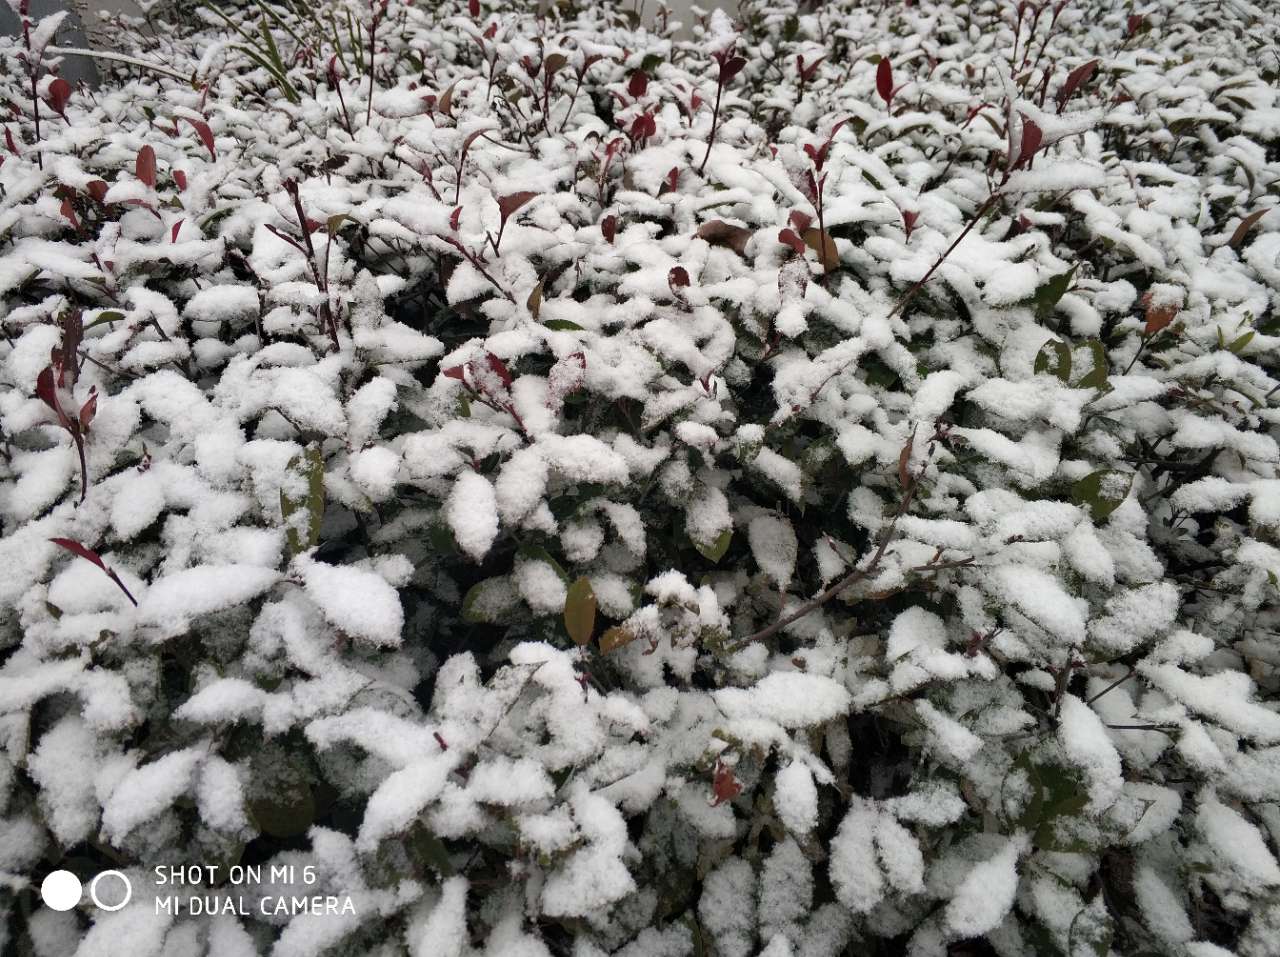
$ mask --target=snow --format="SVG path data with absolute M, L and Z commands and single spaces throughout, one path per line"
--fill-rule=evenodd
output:
M 855 913 L 864 913 L 874 907 L 885 896 L 884 878 L 876 860 L 874 841 L 878 816 L 875 811 L 860 799 L 854 798 L 830 846 L 829 874 L 838 900 Z
M 59 841 L 70 846 L 89 837 L 97 825 L 99 809 L 95 796 L 93 774 L 101 759 L 93 730 L 77 717 L 67 716 L 42 735 L 38 746 L 28 761 L 28 771 L 41 790 L 42 803 L 49 826 Z
M 404 614 L 396 590 L 376 573 L 349 566 L 335 566 L 301 557 L 298 561 L 307 594 L 330 622 L 350 635 L 384 647 L 400 645 L 402 639 L 401 632 L 404 622 Z
M 474 560 L 480 561 L 489 550 L 497 536 L 499 528 L 498 502 L 494 487 L 484 476 L 474 472 L 465 472 L 459 476 L 447 504 L 446 513 L 449 525 L 460 548 Z
M 1018 885 L 1017 866 L 1021 849 L 1018 840 L 1009 840 L 997 853 L 973 866 L 946 906 L 942 920 L 949 935 L 957 939 L 977 937 L 993 929 L 1002 921 L 1013 905 Z
M 1280 866 L 1270 851 L 1259 829 L 1248 821 L 1237 811 L 1221 802 L 1217 795 L 1210 793 L 1200 800 L 1195 819 L 1197 829 L 1212 849 L 1213 853 L 1223 858 L 1242 880 L 1254 885 L 1273 886 L 1280 884 Z
M 228 564 L 199 566 L 168 575 L 153 583 L 139 599 L 137 614 L 140 622 L 158 626 L 168 633 L 180 632 L 194 618 L 241 604 L 269 589 L 280 577 L 275 569 L 248 565 Z
M 818 795 L 812 773 L 800 761 L 791 761 L 778 772 L 775 781 L 774 804 L 780 818 L 789 831 L 798 835 L 805 835 L 816 826 L 818 819 Z
M 787 728 L 798 728 L 820 724 L 838 715 L 846 713 L 850 704 L 850 695 L 846 689 L 830 678 L 819 675 L 778 671 L 765 676 L 748 691 L 743 689 L 724 689 L 714 694 L 717 705 L 731 718 L 765 718 Z
M 788 519 L 771 515 L 761 515 L 751 520 L 748 526 L 748 538 L 753 556 L 760 569 L 781 589 L 785 590 L 790 583 L 796 564 L 798 548 L 796 536 Z
M 203 750 L 198 748 L 184 748 L 169 753 L 126 774 L 111 791 L 103 806 L 101 827 L 110 841 L 120 841 L 133 829 L 155 818 L 169 808 L 174 801 L 190 789 L 194 772 L 204 756 Z
M 1112 805 L 1119 796 L 1123 785 L 1120 755 L 1109 739 L 1107 731 L 1098 715 L 1083 701 L 1072 695 L 1063 695 L 1060 707 L 1059 734 L 1065 755 L 1068 760 L 1083 770 L 1087 779 L 1090 799 L 1086 811 L 1096 813 Z
M 926 700 L 916 700 L 915 705 L 916 711 L 924 723 L 931 746 L 945 756 L 957 762 L 964 762 L 973 758 L 982 749 L 982 740 L 971 731 Z

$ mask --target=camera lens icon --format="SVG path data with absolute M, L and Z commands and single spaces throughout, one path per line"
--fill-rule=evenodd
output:
M 95 906 L 102 910 L 110 912 L 121 910 L 130 902 L 132 895 L 132 886 L 128 877 L 123 873 L 117 870 L 106 870 L 96 875 L 91 882 L 89 888 L 89 895 Z M 117 902 L 111 903 L 104 902 L 99 896 L 99 885 L 106 878 L 114 878 L 123 884 L 123 894 Z
M 89 886 L 89 896 L 94 905 L 103 911 L 112 912 L 120 910 L 130 902 L 132 895 L 132 886 L 128 876 L 117 870 L 107 870 L 95 875 Z M 83 885 L 75 874 L 66 870 L 56 870 L 47 875 L 40 886 L 41 897 L 46 906 L 55 911 L 69 911 L 79 904 L 83 896 Z M 108 901 L 99 894 L 104 879 L 113 879 L 123 885 L 123 893 L 118 895 L 114 890 L 113 882 L 109 880 L 106 886 Z

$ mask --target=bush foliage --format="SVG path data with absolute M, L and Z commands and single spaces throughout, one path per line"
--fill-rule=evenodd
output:
M 1280 223 L 1280 16 L 1246 3 L 975 2 L 751 2 L 680 25 L 665 11 L 575 2 L 299 2 L 150 9 L 146 24 L 121 21 L 101 89 L 74 88 L 59 76 L 52 17 L 0 45 L 7 113 L 0 184 L 0 896 L 7 910 L 1 949 L 24 955 L 553 955 L 643 957 L 885 955 L 1280 955 L 1280 722 L 1278 691 Z M 131 875 L 134 901 L 117 912 L 42 907 L 39 882 L 53 868 L 88 877 L 108 867 Z M 248 917 L 157 913 L 155 866 L 213 864 L 222 875 L 191 893 L 247 901 Z M 279 893 L 349 898 L 355 913 L 265 915 L 259 902 Z M 228 884 L 232 864 L 312 867 L 290 887 Z

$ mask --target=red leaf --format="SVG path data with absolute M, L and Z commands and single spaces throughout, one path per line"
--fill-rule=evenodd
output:
M 52 366 L 47 366 L 38 374 L 36 386 L 36 395 L 43 402 L 56 414 L 60 424 L 65 428 L 70 428 L 70 421 L 62 409 L 57 394 L 54 371 Z
M 58 77 L 53 80 L 48 89 L 48 104 L 55 112 L 65 120 L 65 110 L 73 91 L 71 84 L 65 79 Z
M 795 210 L 790 213 L 789 220 L 797 234 L 802 234 L 809 229 L 812 223 L 812 218 L 800 210 Z
M 1014 169 L 1028 165 L 1042 142 L 1043 134 L 1039 126 L 1033 121 L 1024 116 L 1021 143 L 1017 161 Z
M 465 374 L 463 366 L 454 366 L 441 370 L 441 374 L 447 377 L 455 379 L 459 381 L 465 381 Z
M 479 0 L 469 0 L 469 12 L 472 18 L 479 18 L 481 11 Z
M 900 451 L 898 462 L 898 478 L 901 486 L 905 489 L 910 483 L 911 478 L 910 473 L 910 461 L 913 449 L 915 433 L 914 427 L 913 430 L 909 436 L 906 443 Z
M 1135 34 L 1143 27 L 1145 20 L 1144 15 L 1138 14 L 1132 14 L 1127 17 L 1126 24 L 1126 35 L 1131 37 Z
M 736 778 L 731 768 L 718 758 L 714 771 L 713 782 L 713 795 L 712 806 L 718 806 L 737 797 L 742 791 L 742 785 Z
M 721 82 L 726 85 L 731 82 L 736 75 L 746 66 L 747 62 L 745 58 L 741 57 L 735 57 L 722 64 L 720 72 Z
M 1075 91 L 1087 82 L 1092 76 L 1099 64 L 1099 60 L 1094 59 L 1078 67 L 1070 72 L 1056 95 L 1059 114 Z
M 493 39 L 496 35 L 498 27 L 498 23 L 494 22 L 487 27 L 483 34 L 485 39 Z
M 61 214 L 68 219 L 73 227 L 78 230 L 80 229 L 80 224 L 74 210 L 74 208 L 69 198 L 65 198 L 62 202 L 60 209 Z
M 144 145 L 138 152 L 135 163 L 135 174 L 137 178 L 150 188 L 154 189 L 156 182 L 156 155 L 154 149 L 149 145 Z
M 486 352 L 487 363 L 492 371 L 497 374 L 504 386 L 509 389 L 511 387 L 513 379 L 508 368 L 501 358 L 491 353 Z
M 656 121 L 653 115 L 649 113 L 645 113 L 636 118 L 632 125 L 631 132 L 632 139 L 639 139 L 653 136 L 656 132 Z
M 893 94 L 893 82 L 891 65 L 887 58 L 882 58 L 877 66 L 876 79 L 877 91 L 886 104 L 890 104 Z
M 176 243 L 178 235 L 185 220 L 181 219 L 174 223 L 171 229 L 171 243 Z
M 78 418 L 81 426 L 83 430 L 87 431 L 91 423 L 96 415 L 97 407 L 98 394 L 95 387 L 91 387 L 89 397 L 81 407 Z
M 515 212 L 539 195 L 536 191 L 522 191 L 503 197 L 499 197 L 497 201 L 502 222 L 506 222 Z
M 668 283 L 674 293 L 676 289 L 690 286 L 691 282 L 687 270 L 682 266 L 676 266 L 671 269 L 668 274 Z
M 784 228 L 779 233 L 778 238 L 779 242 L 789 246 L 799 255 L 803 255 L 805 251 L 805 243 L 798 234 L 789 228 Z
M 825 56 L 819 57 L 812 63 L 806 67 L 801 56 L 797 56 L 797 66 L 801 79 L 804 83 L 808 83 L 812 78 L 816 72 L 819 66 L 826 58 Z
M 212 160 L 216 161 L 216 153 L 213 133 L 209 125 L 203 121 L 188 118 L 188 120 L 195 129 L 204 146 L 209 152 Z
M 173 175 L 174 179 L 178 186 L 180 191 L 185 191 L 187 187 L 187 178 L 185 172 L 182 170 L 174 170 Z
M 612 244 L 616 235 L 617 221 L 616 215 L 610 214 L 601 220 L 601 230 L 603 237 L 608 243 Z
M 77 556 L 91 562 L 102 570 L 107 572 L 107 567 L 98 554 L 94 551 L 71 539 L 65 538 L 51 538 L 50 541 Z
M 1154 336 L 1172 323 L 1179 311 L 1178 307 L 1171 303 L 1154 306 L 1150 305 L 1148 298 L 1146 306 L 1144 334 L 1149 338 Z
M 109 186 L 104 180 L 92 180 L 87 185 L 87 191 L 92 199 L 100 204 L 104 202 Z
M 752 235 L 751 231 L 744 227 L 732 225 L 720 220 L 712 220 L 701 225 L 695 235 L 713 245 L 725 246 L 732 249 L 740 255 L 744 255 L 746 246 Z
M 458 206 L 452 211 L 449 221 L 450 229 L 455 232 L 459 230 L 460 218 L 462 211 L 462 207 Z
M 631 74 L 628 84 L 628 92 L 633 98 L 638 99 L 646 94 L 649 78 L 647 74 L 644 70 L 636 70 Z
M 49 538 L 51 542 L 79 557 L 91 562 L 98 567 L 117 585 L 132 604 L 137 607 L 137 601 L 115 572 L 107 566 L 96 552 L 71 539 L 65 538 Z
M 920 214 L 916 211 L 903 210 L 902 213 L 907 240 L 909 241 L 911 235 L 914 230 Z
M 679 171 L 678 167 L 672 167 L 665 179 L 665 192 L 674 192 L 678 186 Z

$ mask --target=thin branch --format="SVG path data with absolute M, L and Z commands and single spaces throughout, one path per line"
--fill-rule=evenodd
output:
M 1090 705 L 1134 676 L 1137 672 L 1131 667 L 1128 672 L 1123 676 L 1110 684 L 1101 691 L 1087 699 L 1085 703 Z
M 733 653 L 755 642 L 766 640 L 830 601 L 850 586 L 875 574 L 881 564 L 894 537 L 898 521 L 907 511 L 914 497 L 928 463 L 926 461 L 911 479 L 889 524 L 882 534 L 880 543 L 867 565 L 856 569 L 790 614 L 759 631 L 736 642 L 727 649 L 729 653 Z
M 936 271 L 1000 197 L 1000 193 L 997 189 L 991 193 L 957 237 L 951 244 L 933 264 L 921 279 L 912 286 L 898 303 L 888 317 L 893 318 L 907 306 L 923 288 Z

